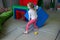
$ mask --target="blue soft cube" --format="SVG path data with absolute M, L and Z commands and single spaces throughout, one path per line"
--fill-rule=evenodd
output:
M 39 28 L 43 26 L 48 18 L 48 14 L 40 7 L 38 7 L 37 12 L 38 17 L 37 20 L 36 24 Z M 26 18 L 28 19 L 29 18 L 28 11 L 25 15 Z

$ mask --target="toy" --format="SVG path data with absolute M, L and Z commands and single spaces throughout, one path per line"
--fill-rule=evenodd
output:
M 14 17 L 15 19 L 18 18 L 18 19 L 22 17 L 20 15 L 24 16 L 24 15 L 28 9 L 26 6 L 13 6 Z
M 48 14 L 40 7 L 38 7 L 37 12 L 38 18 L 37 19 L 37 23 L 36 23 L 39 29 L 40 28 L 45 24 L 45 23 L 48 18 Z M 28 20 L 28 11 L 25 15 L 25 16 Z
M 48 18 L 48 14 L 40 7 L 38 7 L 37 12 L 38 18 L 37 19 L 37 23 L 36 23 L 38 27 L 39 28 L 43 26 Z M 28 11 L 25 15 L 25 16 L 28 20 L 29 15 L 28 17 Z
M 16 10 L 16 19 L 24 18 L 24 16 L 25 12 L 23 11 Z
M 40 6 L 37 11 L 38 18 L 37 19 L 37 23 L 36 23 L 39 28 L 43 26 L 48 18 L 48 15 Z
M 38 35 L 38 32 L 34 32 L 34 35 Z
M 45 24 L 45 23 L 48 18 L 48 14 L 40 7 L 38 7 L 37 12 L 38 18 L 37 19 L 37 23 L 36 23 L 39 29 L 40 28 Z M 24 16 L 25 16 L 27 20 L 29 18 L 27 10 L 29 9 L 25 6 L 14 6 L 13 9 L 14 14 L 14 18 L 16 18 L 16 10 L 22 11 L 26 13 Z
M 22 6 L 27 6 L 27 3 L 31 2 L 35 4 L 36 6 L 38 2 L 38 0 L 19 0 L 19 4 Z

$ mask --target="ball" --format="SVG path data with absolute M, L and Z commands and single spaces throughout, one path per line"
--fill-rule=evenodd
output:
M 35 35 L 38 35 L 38 32 L 34 32 Z

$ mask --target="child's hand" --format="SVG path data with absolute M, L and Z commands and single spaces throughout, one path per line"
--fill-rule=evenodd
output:
M 31 19 L 27 20 L 30 21 L 30 20 Z
M 38 6 L 36 6 L 36 11 L 38 8 Z
M 30 18 L 27 20 L 30 21 Z

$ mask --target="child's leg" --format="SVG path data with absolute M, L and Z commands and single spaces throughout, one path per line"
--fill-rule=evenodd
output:
M 37 30 L 38 28 L 38 26 L 36 24 L 36 20 L 35 18 L 34 26 Z
M 26 31 L 28 31 L 30 26 L 30 25 L 34 23 L 34 20 L 30 20 L 27 24 L 26 27 Z
M 36 19 L 32 19 L 34 20 L 31 20 L 27 23 L 26 28 L 26 32 L 23 33 L 28 33 L 29 28 L 31 24 L 34 24 L 34 26 L 37 30 L 38 28 L 36 25 Z

